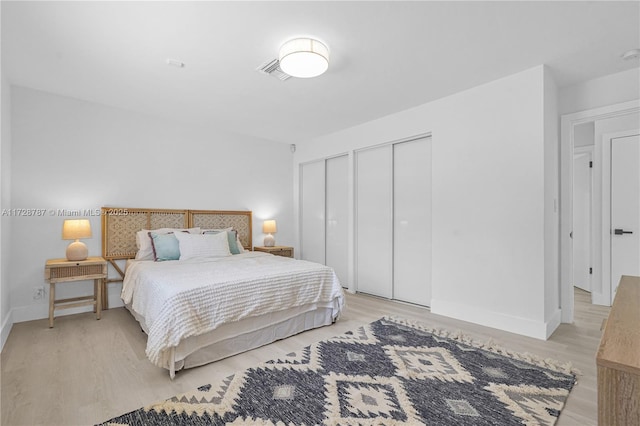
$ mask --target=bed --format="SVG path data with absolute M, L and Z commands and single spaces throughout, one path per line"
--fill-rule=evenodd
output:
M 152 363 L 168 370 L 172 379 L 180 369 L 195 367 L 246 351 L 307 330 L 331 324 L 337 320 L 344 306 L 344 297 L 342 288 L 333 270 L 325 265 L 252 251 L 251 211 L 176 210 L 102 207 L 103 256 L 119 275 L 106 281 L 123 281 L 122 300 L 147 334 L 146 355 Z M 191 249 L 206 240 L 206 251 L 215 244 L 227 246 L 229 251 L 221 255 L 187 256 Z M 175 237 L 179 241 L 181 261 L 171 256 L 163 259 L 159 244 Z M 139 243 L 148 244 L 147 237 L 153 238 L 158 252 L 150 259 Z M 155 261 L 156 256 L 165 261 Z

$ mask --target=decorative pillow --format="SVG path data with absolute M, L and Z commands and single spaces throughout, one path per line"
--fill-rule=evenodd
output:
M 231 254 L 239 254 L 243 252 L 242 246 L 239 242 L 236 229 L 229 228 L 231 229 L 219 230 L 204 230 L 201 234 L 208 235 L 212 235 L 225 232 L 227 235 L 229 247 Z
M 211 234 L 216 233 L 227 231 L 230 231 L 234 229 L 233 227 L 226 227 L 228 228 L 210 229 L 201 229 L 201 233 L 207 233 Z
M 236 238 L 236 243 L 239 253 L 244 253 L 245 251 L 245 250 L 241 242 L 238 234 Z
M 231 256 L 229 248 L 227 233 L 226 233 L 208 234 L 203 234 L 197 235 L 185 233 L 176 233 L 175 235 L 179 243 L 180 256 L 179 260 L 184 260 L 198 258 L 209 258 Z
M 178 260 L 180 257 L 179 243 L 174 233 L 172 232 L 165 234 L 159 234 L 155 232 L 149 232 L 149 236 L 151 239 L 153 251 L 154 259 L 156 261 Z
M 138 249 L 135 258 L 137 260 L 154 260 L 153 248 L 149 234 L 152 231 L 158 234 L 166 234 L 172 232 L 188 232 L 192 234 L 200 234 L 200 227 L 195 228 L 184 229 L 168 228 L 161 228 L 153 230 L 142 229 L 136 233 L 136 245 Z

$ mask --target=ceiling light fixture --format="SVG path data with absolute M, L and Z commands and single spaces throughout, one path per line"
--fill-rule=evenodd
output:
M 279 59 L 280 67 L 285 73 L 294 77 L 303 78 L 309 78 L 318 76 L 325 72 L 328 68 L 329 60 L 329 49 L 324 43 L 312 38 L 295 38 L 284 43 L 281 47 L 279 53 Z

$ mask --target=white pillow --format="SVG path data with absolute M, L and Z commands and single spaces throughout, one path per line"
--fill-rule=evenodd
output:
M 233 229 L 233 227 L 226 227 L 228 228 L 210 229 L 201 229 L 201 233 L 215 233 L 232 231 Z
M 154 260 L 153 248 L 149 232 L 152 231 L 159 234 L 178 233 L 183 233 L 186 231 L 192 234 L 200 234 L 200 227 L 195 228 L 184 229 L 170 228 L 163 228 L 151 230 L 143 229 L 136 233 L 136 245 L 138 249 L 135 258 L 137 260 Z
M 213 229 L 203 229 L 202 228 L 201 233 L 206 234 L 204 233 L 222 232 L 226 231 L 227 232 L 231 231 L 235 228 L 231 227 L 227 227 L 229 228 Z M 236 237 L 238 250 L 241 254 L 242 253 L 246 251 L 243 246 L 241 242 L 239 237 L 239 233 L 236 232 Z
M 178 239 L 180 251 L 180 260 L 184 260 L 198 258 L 207 258 L 231 256 L 227 234 L 225 231 L 217 234 L 203 234 L 197 235 L 185 233 L 175 233 L 176 238 Z

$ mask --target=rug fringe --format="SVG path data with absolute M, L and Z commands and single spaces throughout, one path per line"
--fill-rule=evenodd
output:
M 550 358 L 545 358 L 526 352 L 518 352 L 509 350 L 495 343 L 492 337 L 485 342 L 479 342 L 459 330 L 452 332 L 445 329 L 429 327 L 418 321 L 414 320 L 409 320 L 395 316 L 384 316 L 382 319 L 421 330 L 435 335 L 439 337 L 443 337 L 451 339 L 472 347 L 484 350 L 518 360 L 557 372 L 577 376 L 583 373 L 573 366 L 571 362 L 563 362 Z

